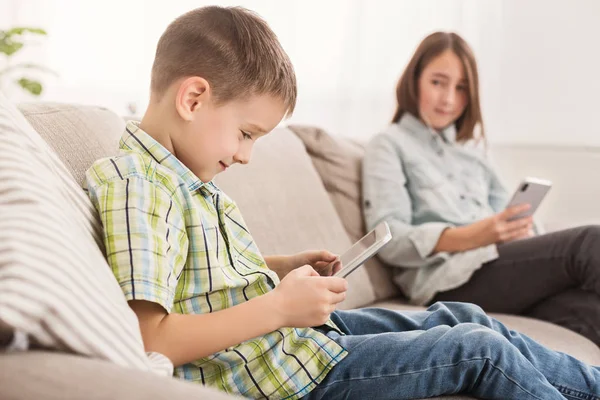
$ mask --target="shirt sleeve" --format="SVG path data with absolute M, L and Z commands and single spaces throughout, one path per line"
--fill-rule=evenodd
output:
M 393 239 L 379 252 L 379 257 L 388 264 L 394 266 L 412 268 L 420 268 L 444 261 L 449 258 L 449 253 L 440 253 L 432 254 L 437 243 L 443 231 L 453 225 L 441 222 L 426 223 L 419 225 L 412 225 L 412 203 L 406 184 L 406 176 L 396 147 L 391 140 L 383 134 L 374 138 L 367 147 L 363 163 L 363 210 L 367 227 L 369 231 L 382 221 L 386 221 L 390 227 Z
M 98 212 L 103 225 L 104 238 L 107 260 L 127 300 L 145 300 L 159 304 L 169 313 L 172 309 L 176 286 L 187 256 L 188 243 L 183 214 L 176 202 L 165 188 L 142 177 L 131 176 L 126 179 L 117 179 L 94 186 L 88 184 L 88 194 Z
M 497 213 L 503 211 L 506 207 L 509 201 L 509 194 L 496 173 L 490 168 L 489 192 L 488 199 L 490 207 Z

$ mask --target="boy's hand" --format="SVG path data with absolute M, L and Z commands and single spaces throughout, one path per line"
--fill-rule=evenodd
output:
M 296 255 L 291 256 L 293 261 L 294 269 L 298 268 L 304 265 L 308 265 L 312 266 L 314 270 L 322 276 L 331 276 L 340 270 L 342 266 L 338 256 L 326 250 L 311 251 L 307 251 L 295 254 Z M 339 261 L 338 262 L 331 264 L 335 261 Z
M 272 303 L 279 320 L 279 326 L 284 327 L 309 327 L 322 325 L 326 322 L 338 303 L 344 300 L 346 296 L 347 284 L 345 279 L 337 277 L 321 277 L 310 265 L 305 265 L 290 272 L 275 289 L 266 295 L 272 296 Z
M 325 250 L 307 251 L 288 256 L 284 255 L 276 256 L 266 256 L 265 258 L 268 268 L 276 272 L 281 280 L 290 272 L 305 265 L 310 265 L 322 276 L 331 276 L 341 269 L 341 261 L 330 266 L 329 264 L 333 261 L 338 260 L 338 256 Z

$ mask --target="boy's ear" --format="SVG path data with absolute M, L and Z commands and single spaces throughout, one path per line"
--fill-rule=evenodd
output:
M 199 77 L 191 77 L 184 80 L 180 85 L 175 98 L 175 105 L 178 113 L 184 121 L 188 121 L 192 120 L 196 111 L 202 106 L 202 104 L 207 102 L 210 96 L 210 85 L 206 79 Z

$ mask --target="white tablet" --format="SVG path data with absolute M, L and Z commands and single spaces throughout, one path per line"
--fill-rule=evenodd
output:
M 341 256 L 339 260 L 342 264 L 342 269 L 335 274 L 336 276 L 345 278 L 371 257 L 377 253 L 383 246 L 391 240 L 392 236 L 388 224 L 384 221 L 379 224 L 371 231 L 358 241 L 347 251 Z M 339 261 L 334 261 L 335 263 Z
M 525 217 L 532 216 L 550 189 L 552 185 L 551 181 L 528 177 L 524 179 L 516 190 L 512 198 L 507 207 L 523 204 L 530 204 L 531 207 L 526 211 L 519 214 L 509 219 L 509 221 L 517 220 L 517 219 Z

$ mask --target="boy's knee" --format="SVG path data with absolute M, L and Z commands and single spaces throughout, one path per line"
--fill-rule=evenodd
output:
M 454 322 L 454 324 L 463 323 L 476 323 L 488 326 L 490 326 L 489 317 L 482 308 L 475 304 L 459 302 L 436 302 L 428 308 L 429 311 L 436 312 L 445 317 L 444 319 L 451 321 L 445 321 L 445 323 Z
M 477 357 L 488 358 L 492 360 L 496 360 L 501 356 L 516 350 L 508 340 L 501 334 L 491 329 L 476 323 L 463 323 L 451 329 L 457 343 L 456 347 L 467 353 L 466 355 L 472 357 Z

